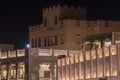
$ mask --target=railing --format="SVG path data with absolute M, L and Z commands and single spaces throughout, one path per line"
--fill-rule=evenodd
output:
M 0 52 L 0 59 L 11 58 L 23 56 L 25 56 L 25 50 L 23 49 L 19 50 L 17 50 L 5 52 Z

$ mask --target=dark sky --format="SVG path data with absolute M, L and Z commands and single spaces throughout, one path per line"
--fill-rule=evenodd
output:
M 66 4 L 68 5 L 72 5 L 86 7 L 87 11 L 87 19 L 107 19 L 120 20 L 120 2 L 113 0 L 31 0 L 25 1 L 19 0 L 21 1 L 15 0 L 3 0 L 5 1 L 0 1 L 0 35 L 0 43 L 6 43 L 15 44 L 15 48 L 25 48 L 27 43 L 28 43 L 28 27 L 32 25 L 40 24 L 41 23 L 42 15 L 42 8 L 52 5 L 60 4 L 62 5 Z

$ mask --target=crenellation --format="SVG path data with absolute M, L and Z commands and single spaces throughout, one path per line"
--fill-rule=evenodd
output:
M 41 24 L 36 24 L 38 25 L 30 26 L 29 29 L 31 32 L 38 31 L 42 28 L 42 24 L 40 25 Z

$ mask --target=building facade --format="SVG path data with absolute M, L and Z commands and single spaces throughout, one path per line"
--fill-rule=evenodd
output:
M 27 78 L 28 72 L 28 64 L 27 60 L 28 62 L 27 54 L 24 49 L 22 50 L 16 50 L 12 51 L 0 52 L 0 80 L 28 80 L 28 76 Z
M 67 54 L 67 50 L 61 50 L 45 49 L 35 48 L 31 48 L 27 50 L 23 49 L 13 50 L 15 51 L 0 52 L 0 80 L 57 80 L 57 61 L 58 55 L 65 55 Z
M 1 52 L 0 55 L 0 80 L 120 80 L 120 61 L 119 63 L 120 57 L 120 44 L 116 44 L 118 45 L 110 45 L 110 46 L 92 50 L 87 51 L 77 50 L 65 50 L 49 49 L 31 48 L 27 50 L 21 49 L 23 50 L 17 50 L 5 52 Z
M 120 61 L 119 63 L 120 57 L 120 53 L 119 48 L 120 50 L 120 44 L 116 46 L 115 45 L 111 45 L 111 46 L 98 49 L 94 50 L 86 51 L 82 51 L 78 53 L 71 55 L 67 56 L 64 58 L 58 59 L 58 80 L 120 80 L 120 73 L 119 75 L 120 67 Z
M 120 21 L 108 20 L 86 20 L 86 10 L 85 8 L 77 7 L 78 8 L 71 6 L 72 7 L 64 6 L 57 5 L 57 6 L 50 7 L 43 9 L 43 20 L 42 24 L 38 25 L 32 26 L 29 27 L 29 42 L 32 48 L 38 47 L 43 48 L 47 48 L 64 49 L 72 49 L 76 50 L 84 48 L 82 46 L 83 41 L 82 43 L 83 38 L 84 39 L 89 35 L 101 34 L 104 33 L 116 31 L 120 31 Z

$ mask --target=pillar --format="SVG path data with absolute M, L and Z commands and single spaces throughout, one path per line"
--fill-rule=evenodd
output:
M 9 64 L 7 63 L 6 65 L 7 77 L 6 76 L 7 80 L 9 80 Z
M 26 58 L 25 67 L 25 80 L 39 80 L 39 56 L 38 55 L 39 49 L 33 48 L 32 48 L 28 50 L 29 55 L 28 56 L 28 62 L 27 60 Z M 27 75 L 28 73 L 28 77 Z
M 118 66 L 117 64 L 118 68 L 117 66 L 118 70 L 117 68 L 118 77 L 118 80 L 120 80 L 120 43 L 118 44 L 117 45 L 117 62 Z

